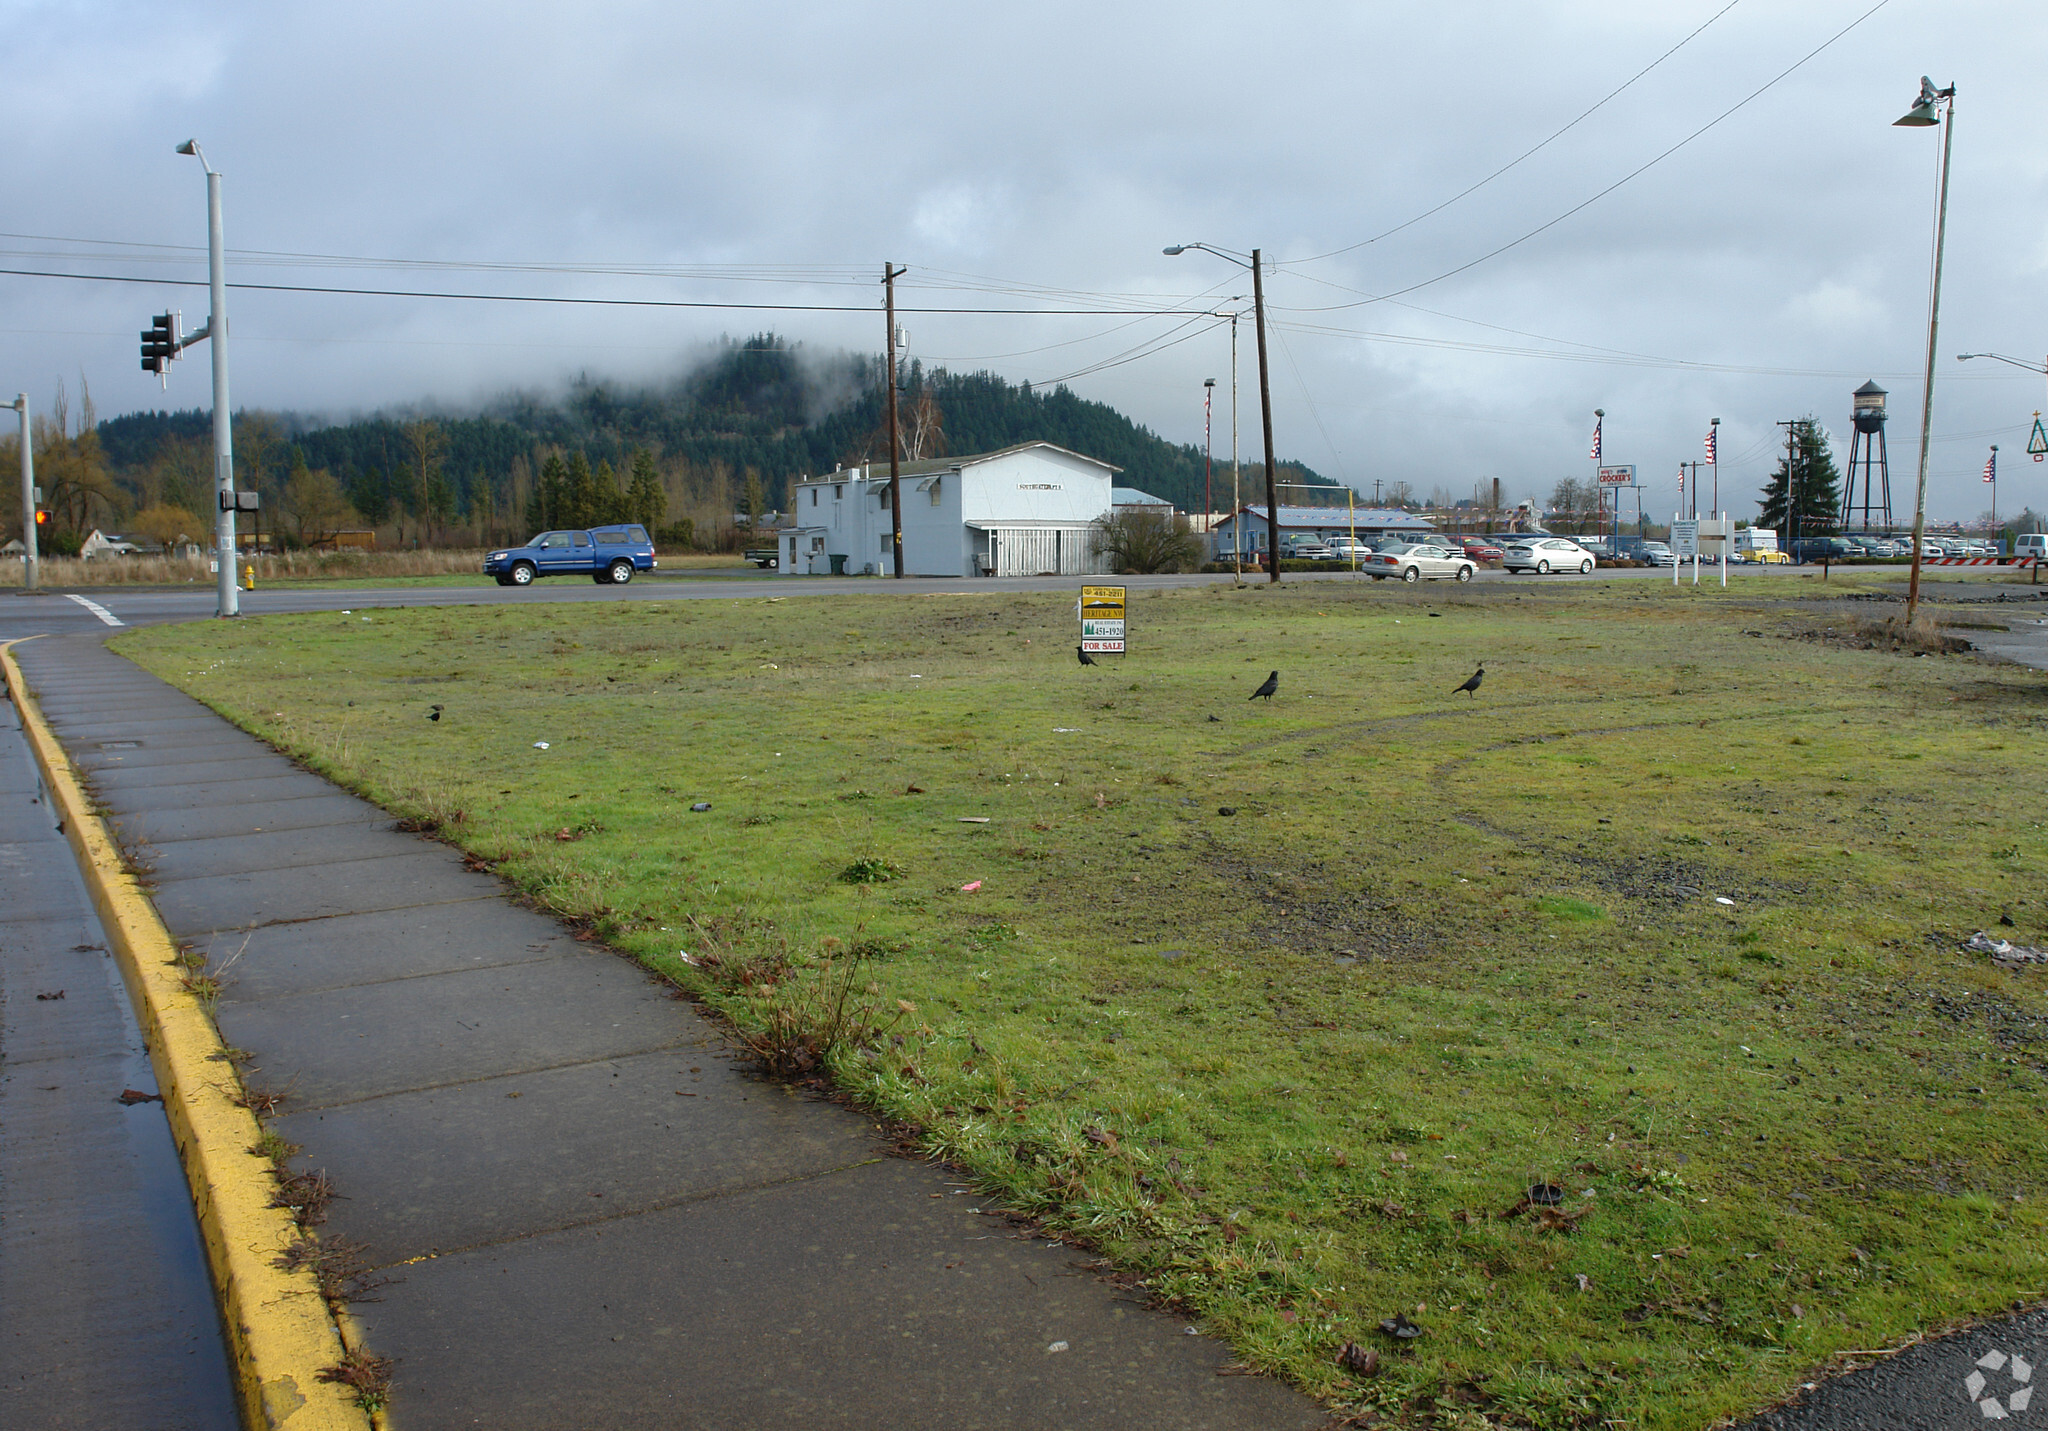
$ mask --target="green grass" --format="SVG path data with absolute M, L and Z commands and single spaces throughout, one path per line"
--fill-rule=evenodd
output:
M 309 615 L 123 632 L 119 649 L 392 810 L 426 819 L 524 889 L 758 1031 L 811 1000 L 857 951 L 877 1007 L 913 1006 L 891 1036 L 830 1054 L 837 1078 L 1013 1205 L 1093 1241 L 1266 1368 L 1333 1402 L 1444 1423 L 1477 1406 L 1503 1426 L 1696 1427 L 1776 1398 L 1833 1357 L 2000 1308 L 2048 1286 L 2043 979 L 1958 953 L 1958 941 L 2009 911 L 2024 942 L 2043 942 L 2041 782 L 2048 676 L 1959 658 L 1912 658 L 1803 639 L 1813 582 L 1753 576 L 1730 594 L 1653 583 L 1415 591 L 1345 583 L 1133 593 L 1131 657 L 1090 670 L 1074 663 L 1073 596 L 853 597 Z M 1347 1338 L 1382 1346 L 1389 1370 L 1353 1385 L 1334 1361 Z M 1539 1180 L 1567 1190 L 1558 1214 L 1506 1213 Z M 1374 1329 L 1398 1309 L 1427 1329 L 1404 1353 Z M 1482 658 L 1489 676 L 1478 698 L 1448 695 Z M 1278 666 L 1276 701 L 1245 699 Z

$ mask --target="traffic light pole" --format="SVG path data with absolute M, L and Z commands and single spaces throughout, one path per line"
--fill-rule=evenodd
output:
M 235 498 L 226 333 L 224 246 L 220 176 L 207 161 L 195 140 L 180 145 L 177 152 L 199 158 L 206 171 L 208 201 L 210 316 L 203 336 L 211 342 L 216 503 L 215 544 L 217 559 L 217 617 L 239 616 L 239 588 L 236 575 Z
M 28 396 L 23 392 L 11 405 L 19 414 L 20 434 L 21 508 L 22 513 L 24 558 L 24 588 L 28 593 L 39 590 L 38 533 L 36 529 L 36 510 L 30 418 Z

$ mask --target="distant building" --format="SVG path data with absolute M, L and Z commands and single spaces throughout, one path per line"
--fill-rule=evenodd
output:
M 83 560 L 99 557 L 135 555 L 141 549 L 139 545 L 117 535 L 104 534 L 100 529 L 93 529 L 81 543 L 79 555 Z
M 1291 506 L 1283 503 L 1278 510 L 1281 542 L 1297 536 L 1323 540 L 1336 536 L 1354 534 L 1368 544 L 1390 534 L 1421 539 L 1437 530 L 1429 520 L 1401 509 Z M 1266 506 L 1249 504 L 1216 522 L 1211 532 L 1211 550 L 1220 556 L 1241 549 L 1247 556 L 1264 550 L 1269 532 Z
M 986 454 L 900 463 L 904 572 L 921 576 L 1096 574 L 1110 569 L 1091 549 L 1091 528 L 1112 509 L 1114 466 L 1044 442 L 1030 442 Z M 887 574 L 893 572 L 893 543 L 887 462 L 866 464 L 797 483 L 790 524 L 777 532 L 780 575 Z
M 1155 511 L 1166 516 L 1171 516 L 1175 510 L 1170 502 L 1134 488 L 1117 486 L 1112 488 L 1112 507 L 1118 511 Z

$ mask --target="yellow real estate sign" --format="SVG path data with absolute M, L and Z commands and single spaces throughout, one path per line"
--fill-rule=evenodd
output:
M 1126 588 L 1122 586 L 1089 586 L 1082 587 L 1078 608 L 1082 629 L 1082 649 L 1087 652 L 1124 654 L 1125 650 L 1125 618 Z

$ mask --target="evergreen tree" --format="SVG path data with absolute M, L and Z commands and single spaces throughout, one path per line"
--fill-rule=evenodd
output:
M 652 453 L 643 447 L 634 452 L 631 464 L 631 480 L 626 499 L 628 519 L 643 525 L 651 534 L 659 527 L 666 510 L 666 495 L 659 478 Z
M 535 534 L 560 525 L 566 525 L 564 517 L 567 491 L 570 479 L 568 469 L 559 453 L 550 453 L 544 462 L 539 481 L 535 485 L 529 504 L 528 525 Z
M 561 508 L 555 519 L 559 525 L 570 528 L 588 528 L 596 519 L 596 487 L 595 476 L 586 455 L 580 449 L 570 454 L 566 485 Z
M 744 509 L 747 526 L 751 529 L 759 526 L 761 518 L 765 511 L 765 494 L 758 469 L 748 468 L 745 474 L 744 497 Z
M 1764 490 L 1758 525 L 1777 529 L 1781 543 L 1787 546 L 1794 539 L 1834 534 L 1838 531 L 1840 501 L 1839 474 L 1833 460 L 1828 434 L 1810 415 L 1792 424 L 1790 471 L 1786 457 L 1782 458 Z
M 593 526 L 626 520 L 626 504 L 613 469 L 608 461 L 600 461 L 593 475 L 591 491 L 592 495 L 585 525 Z

